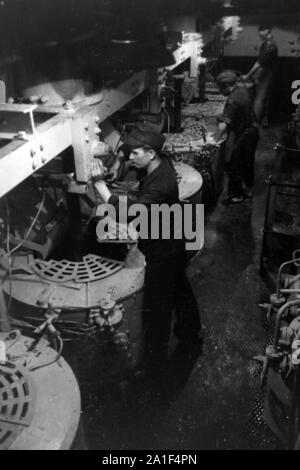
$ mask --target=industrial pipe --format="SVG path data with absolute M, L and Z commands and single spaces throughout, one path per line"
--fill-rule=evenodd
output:
M 296 300 L 290 301 L 284 304 L 278 311 L 276 315 L 276 319 L 274 337 L 273 344 L 273 348 L 276 349 L 279 338 L 280 332 L 280 322 L 283 315 L 287 309 L 296 305 L 300 305 L 300 299 Z
M 280 285 L 281 275 L 284 268 L 289 265 L 292 264 L 299 262 L 300 262 L 300 258 L 297 258 L 284 263 L 280 266 L 278 273 L 276 285 L 276 295 L 278 299 L 280 296 Z

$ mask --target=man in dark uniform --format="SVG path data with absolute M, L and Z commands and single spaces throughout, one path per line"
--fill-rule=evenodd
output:
M 241 203 L 247 197 L 251 197 L 251 192 L 254 182 L 254 173 L 255 153 L 259 135 L 252 107 L 252 103 L 249 91 L 246 87 L 237 84 L 237 75 L 231 71 L 225 71 L 217 77 L 217 83 L 222 94 L 228 97 L 222 115 L 218 117 L 219 122 L 217 140 L 226 132 L 230 135 L 230 142 L 231 146 L 229 160 L 229 178 L 227 196 L 222 202 L 225 205 L 231 205 Z
M 168 346 L 171 328 L 172 314 L 174 309 L 176 320 L 174 330 L 175 335 L 181 340 L 190 342 L 199 339 L 198 334 L 201 327 L 197 303 L 190 285 L 185 275 L 186 257 L 184 239 L 175 239 L 171 226 L 170 239 L 163 239 L 159 229 L 159 239 L 139 239 L 138 244 L 140 251 L 144 254 L 146 262 L 143 307 L 144 355 L 142 367 L 151 373 L 155 372 L 163 366 L 167 358 Z M 125 140 L 125 144 L 131 148 L 129 159 L 133 167 L 144 172 L 145 176 L 141 181 L 139 191 L 136 197 L 131 196 L 127 198 L 127 207 L 137 203 L 144 205 L 150 214 L 152 204 L 166 204 L 170 206 L 179 202 L 179 195 L 177 178 L 173 165 L 161 152 L 165 139 L 162 135 L 156 132 L 140 130 L 136 127 Z M 119 196 L 111 194 L 103 180 L 94 183 L 98 192 L 105 203 L 113 204 L 117 209 L 119 205 Z
M 248 73 L 244 78 L 253 80 L 255 84 L 255 94 L 253 106 L 254 111 L 259 124 L 261 124 L 264 118 L 267 118 L 270 96 L 272 86 L 274 71 L 278 57 L 278 48 L 272 36 L 272 28 L 266 24 L 259 27 L 259 34 L 262 41 L 259 51 L 259 55 L 256 62 Z

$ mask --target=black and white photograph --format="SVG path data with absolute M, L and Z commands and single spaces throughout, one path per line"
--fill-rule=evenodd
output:
M 300 449 L 300 0 L 0 0 L 0 450 L 39 451 L 67 450 L 92 451 L 97 465 L 200 465 L 205 451 L 288 451 Z

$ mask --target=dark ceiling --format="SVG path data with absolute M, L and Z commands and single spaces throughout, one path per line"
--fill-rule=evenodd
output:
M 80 33 L 86 33 L 97 30 L 103 37 L 114 29 L 124 26 L 126 21 L 134 25 L 136 29 L 140 29 L 151 35 L 151 31 L 155 34 L 161 19 L 170 15 L 188 13 L 203 16 L 212 20 L 223 14 L 234 14 L 282 11 L 300 11 L 300 0 L 231 0 L 232 8 L 223 8 L 224 3 L 230 0 L 0 0 L 0 40 L 2 44 L 11 47 L 16 44 L 18 48 L 27 44 L 32 46 L 41 41 L 46 41 L 68 39 Z
M 211 25 L 224 15 L 261 14 L 267 15 L 276 12 L 300 12 L 300 0 L 0 0 L 0 44 L 2 58 L 13 51 L 23 54 L 40 49 L 44 51 L 46 47 L 71 47 L 74 42 L 80 43 L 82 37 L 85 42 L 89 35 L 93 37 L 91 47 L 95 47 L 99 51 L 109 43 L 113 35 L 119 32 L 130 31 L 149 42 L 155 39 L 161 32 L 162 23 L 172 15 L 191 14 L 200 19 L 199 24 Z M 230 2 L 232 6 L 226 7 Z

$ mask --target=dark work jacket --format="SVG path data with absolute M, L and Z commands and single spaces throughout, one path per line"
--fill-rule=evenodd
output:
M 177 179 L 174 167 L 169 160 L 163 158 L 160 164 L 155 170 L 140 181 L 140 186 L 137 195 L 127 197 L 127 205 L 128 209 L 134 204 L 138 203 L 145 205 L 148 211 L 148 216 L 149 238 L 151 235 L 150 219 L 149 215 L 152 204 L 166 204 L 170 206 L 179 202 L 179 192 Z M 142 253 L 145 255 L 146 261 L 157 261 L 171 256 L 175 256 L 180 252 L 184 251 L 184 240 L 173 239 L 174 233 L 172 229 L 172 217 L 171 222 L 170 239 L 161 239 L 161 226 L 159 229 L 159 239 L 139 239 L 138 246 Z M 108 203 L 113 204 L 118 211 L 119 206 L 119 195 L 113 195 L 109 198 Z
M 259 51 L 259 55 L 257 61 L 261 66 L 262 67 L 267 69 L 274 70 L 275 67 L 277 63 L 278 57 L 278 48 L 275 42 L 271 39 L 266 39 L 261 45 Z
M 240 136 L 245 130 L 250 128 L 255 125 L 255 118 L 252 106 L 252 102 L 250 94 L 247 88 L 243 86 L 236 85 L 232 92 L 229 96 L 226 102 L 223 113 L 222 115 L 218 117 L 218 120 L 227 124 L 230 131 L 234 132 L 236 138 Z

